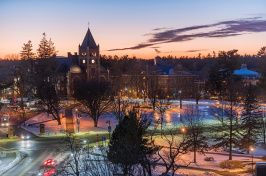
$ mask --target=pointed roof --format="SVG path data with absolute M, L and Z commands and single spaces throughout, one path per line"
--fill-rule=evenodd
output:
M 93 49 L 97 49 L 98 48 L 93 37 L 89 28 L 88 29 L 88 30 L 84 39 L 81 46 L 82 49 L 86 49 L 87 47 L 88 45 L 89 47 L 89 48 Z

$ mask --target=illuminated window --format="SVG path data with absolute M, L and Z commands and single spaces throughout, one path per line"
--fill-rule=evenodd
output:
M 83 63 L 84 65 L 86 61 L 85 60 L 84 58 L 82 62 L 83 62 Z

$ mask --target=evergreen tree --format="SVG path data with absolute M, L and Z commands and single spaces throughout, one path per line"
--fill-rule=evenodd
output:
M 52 42 L 51 37 L 49 41 L 46 39 L 46 35 L 47 34 L 43 33 L 43 37 L 41 41 L 40 42 L 38 50 L 37 48 L 37 53 L 39 58 L 50 58 L 55 56 L 57 52 L 55 49 L 54 43 Z
M 123 120 L 118 124 L 113 133 L 110 141 L 109 150 L 107 156 L 109 161 L 120 165 L 123 171 L 124 175 L 133 174 L 133 165 L 141 164 L 143 168 L 148 175 L 151 175 L 151 167 L 147 167 L 147 165 L 151 164 L 147 156 L 152 154 L 156 151 L 157 147 L 151 144 L 154 141 L 150 141 L 148 138 L 144 137 L 147 133 L 147 130 L 151 122 L 145 118 L 138 120 L 136 112 L 130 112 L 128 116 L 125 116 Z
M 241 140 L 242 148 L 247 151 L 248 154 L 249 152 L 250 147 L 256 145 L 260 131 L 261 126 L 260 123 L 260 122 L 262 115 L 258 108 L 260 107 L 257 104 L 256 97 L 254 93 L 254 87 L 251 85 L 248 86 L 248 87 L 246 96 L 244 102 L 244 111 L 242 112 L 241 119 L 242 123 L 241 121 L 240 131 L 242 138 Z
M 34 57 L 34 53 L 32 52 L 33 48 L 32 50 L 32 44 L 30 39 L 28 42 L 29 43 L 24 44 L 26 43 L 23 44 L 22 50 L 20 54 L 22 60 L 32 59 Z
M 225 106 L 219 107 L 215 107 L 216 111 L 215 115 L 217 119 L 221 123 L 217 126 L 213 127 L 215 133 L 214 140 L 216 142 L 218 142 L 213 146 L 216 147 L 223 147 L 227 149 L 229 149 L 229 160 L 232 160 L 232 152 L 233 148 L 239 148 L 240 146 L 239 139 L 240 141 L 241 137 L 239 133 L 238 118 L 238 112 L 237 114 L 238 106 L 238 92 L 241 86 L 242 86 L 242 82 L 238 82 L 231 76 L 232 77 L 228 80 L 226 90 L 227 88 L 227 95 L 223 98 L 227 101 L 225 102 L 221 102 L 225 104 Z
M 228 83 L 233 75 L 234 71 L 237 67 L 237 63 L 239 56 L 237 53 L 237 50 L 232 50 L 227 52 L 223 51 L 219 52 L 218 59 L 217 57 L 213 66 L 210 70 L 209 75 L 209 83 L 211 87 L 211 91 L 212 93 L 218 95 L 222 100 L 227 93 Z

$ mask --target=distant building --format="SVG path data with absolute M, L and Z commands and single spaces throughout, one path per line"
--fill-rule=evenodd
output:
M 162 62 L 158 62 L 155 58 L 153 66 L 145 66 L 147 67 L 139 71 L 136 75 L 123 74 L 121 84 L 122 88 L 121 90 L 122 95 L 130 97 L 148 97 L 149 91 L 154 91 L 151 89 L 159 89 L 164 91 L 171 98 L 175 98 L 180 96 L 181 93 L 183 98 L 195 98 L 196 94 L 204 94 L 205 85 L 205 81 L 200 78 L 200 72 L 195 73 L 187 71 L 183 71 L 180 69 L 181 65 L 175 66 L 177 67 L 167 65 Z M 117 79 L 112 76 L 111 80 Z
M 236 70 L 235 69 L 234 74 L 242 77 L 244 82 L 249 83 L 253 84 L 251 85 L 255 85 L 259 82 L 260 74 L 258 72 L 252 71 L 247 69 L 247 65 L 246 64 L 242 64 L 241 67 L 241 69 L 240 70 Z

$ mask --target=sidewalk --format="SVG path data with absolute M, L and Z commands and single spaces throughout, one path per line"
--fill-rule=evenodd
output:
M 45 113 L 42 113 L 26 121 L 29 125 L 27 126 L 20 126 L 24 129 L 34 134 L 39 137 L 57 137 L 63 136 L 65 135 L 66 127 L 66 118 L 63 117 L 61 121 L 61 125 L 59 126 L 57 121 L 52 118 L 54 117 L 49 116 Z M 105 121 L 110 120 L 111 131 L 112 130 L 113 131 L 118 123 L 117 122 L 115 118 L 108 114 L 107 114 L 100 116 L 98 123 L 98 127 L 94 127 L 94 123 L 92 118 L 88 116 L 84 115 L 80 118 L 80 122 L 79 126 L 75 120 L 74 123 L 75 127 L 74 128 L 77 134 L 79 135 L 88 133 L 93 134 L 99 134 L 108 132 L 108 125 Z M 44 135 L 40 135 L 40 124 L 45 124 L 45 133 Z M 75 115 L 74 113 L 73 116 Z

